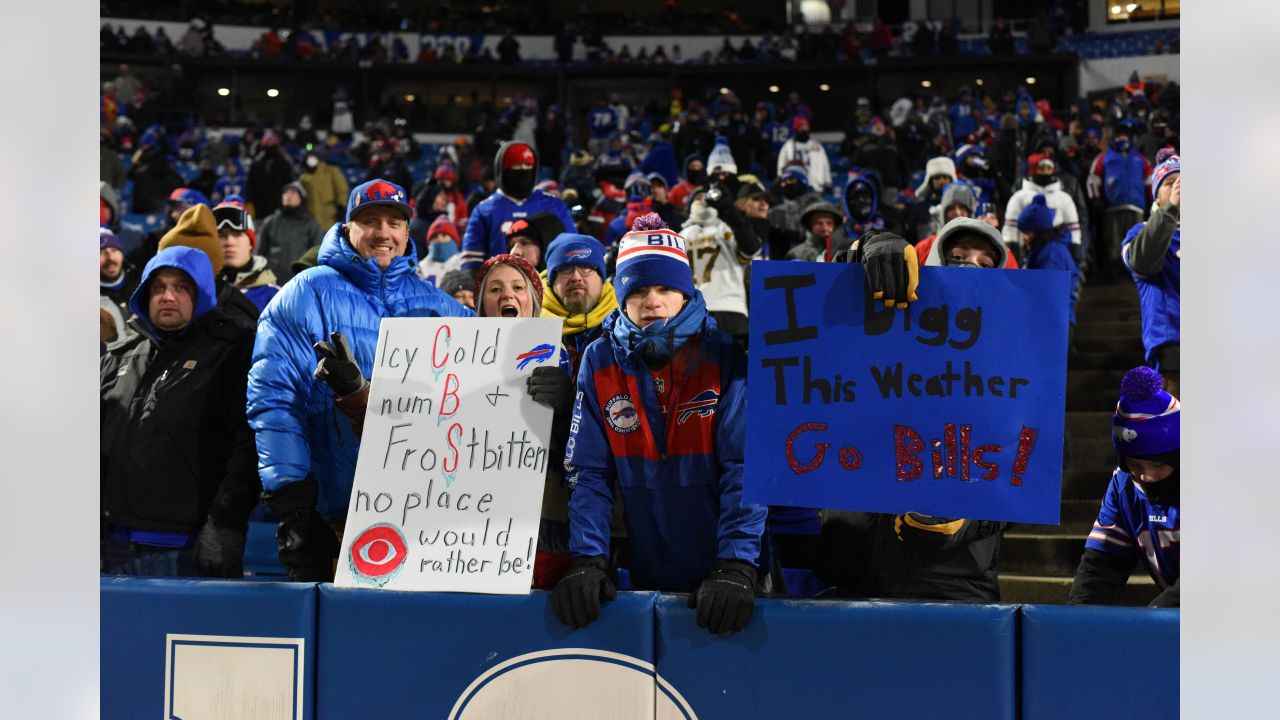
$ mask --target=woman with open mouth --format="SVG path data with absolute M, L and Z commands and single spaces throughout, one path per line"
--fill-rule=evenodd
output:
M 479 317 L 524 318 L 541 316 L 543 285 L 535 266 L 519 255 L 503 254 L 489 258 L 477 271 L 475 289 Z M 563 468 L 548 467 L 534 566 L 533 587 L 551 589 L 568 569 L 572 560 L 568 547 L 568 503 Z M 554 410 L 550 448 L 552 457 L 563 457 L 569 434 L 569 424 L 574 396 L 573 381 L 568 353 L 560 346 L 556 362 L 549 361 L 544 365 L 534 368 L 528 377 L 527 388 L 532 399 Z

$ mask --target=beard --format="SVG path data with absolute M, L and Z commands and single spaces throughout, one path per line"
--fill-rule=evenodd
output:
M 561 302 L 570 315 L 584 315 L 591 311 L 599 302 L 599 296 L 591 297 L 589 291 L 584 290 L 580 293 L 575 293 L 572 289 L 566 294 L 570 296 Z

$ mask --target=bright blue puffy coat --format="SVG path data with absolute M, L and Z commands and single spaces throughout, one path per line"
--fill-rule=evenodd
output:
M 247 417 L 256 435 L 259 473 L 267 493 L 314 473 L 319 485 L 318 511 L 327 519 L 345 517 L 348 508 L 359 444 L 346 418 L 335 407 L 333 393 L 325 383 L 312 377 L 317 361 L 313 343 L 329 340 L 331 331 L 343 332 L 365 377 L 371 377 L 381 318 L 388 317 L 470 316 L 474 313 L 416 275 L 412 243 L 407 255 L 395 258 L 384 273 L 373 259 L 362 260 L 335 224 L 324 237 L 316 266 L 292 278 L 271 301 L 260 316 L 247 392 Z

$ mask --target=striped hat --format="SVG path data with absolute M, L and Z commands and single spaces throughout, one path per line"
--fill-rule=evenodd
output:
M 619 306 L 625 305 L 626 297 L 641 288 L 652 286 L 663 286 L 677 289 L 687 297 L 695 295 L 692 272 L 687 254 L 685 238 L 669 228 L 644 229 L 647 225 L 640 222 L 648 216 L 643 216 L 635 222 L 637 229 L 627 233 L 620 240 L 616 264 L 615 291 Z
M 1154 195 L 1158 193 L 1161 185 L 1171 174 L 1180 174 L 1180 156 L 1174 153 L 1162 162 L 1153 170 L 1151 179 L 1152 193 Z
M 1112 425 L 1113 444 L 1117 454 L 1126 457 L 1150 457 L 1176 453 L 1180 446 L 1180 402 L 1163 388 L 1163 379 L 1159 373 L 1149 367 L 1141 366 L 1128 371 L 1121 382 L 1120 397 Z

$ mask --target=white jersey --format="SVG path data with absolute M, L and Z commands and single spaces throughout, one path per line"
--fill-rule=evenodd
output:
M 748 316 L 748 307 L 745 283 L 746 279 L 745 271 L 752 258 L 741 254 L 731 229 L 711 211 L 711 219 L 701 223 L 691 220 L 686 222 L 679 233 L 685 238 L 696 287 L 702 292 L 708 311 L 715 312 L 731 312 Z
M 429 254 L 417 265 L 417 273 L 420 278 L 438 286 L 444 275 L 449 272 L 461 268 L 462 253 L 456 253 L 447 260 L 442 262 L 433 260 Z

